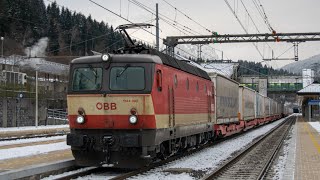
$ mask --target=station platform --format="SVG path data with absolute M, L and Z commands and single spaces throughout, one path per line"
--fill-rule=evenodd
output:
M 302 180 L 315 180 L 320 179 L 320 133 L 315 130 L 303 117 L 299 116 L 297 123 L 296 121 L 297 129 L 296 152 L 295 174 L 295 178 L 293 179 Z
M 30 166 L 42 164 L 55 162 L 60 160 L 73 159 L 72 153 L 70 149 L 69 150 L 65 150 L 55 151 L 44 154 L 42 154 L 31 156 L 22 157 L 9 159 L 5 160 L 0 160 L 0 173 L 2 172 L 19 169 L 22 168 L 30 167 Z
M 35 155 L 18 157 L 6 159 L 1 158 L 0 163 L 0 173 L 3 172 L 9 171 L 41 164 L 55 162 L 61 160 L 69 159 L 73 159 L 72 153 L 70 149 L 62 149 L 60 150 L 47 150 L 47 153 L 39 153 Z M 36 126 L 22 127 L 16 127 L 0 128 L 0 139 L 13 138 L 17 138 L 19 141 L 19 138 L 37 136 L 37 137 L 43 135 L 46 137 L 45 135 L 57 135 L 55 134 L 63 135 L 70 131 L 69 125 L 50 125 L 46 126 L 42 126 L 34 127 Z M 65 138 L 56 139 L 36 142 L 25 142 L 21 144 L 14 144 L 16 143 L 5 145 L 1 145 L 0 148 L 1 156 L 6 156 L 6 154 L 2 154 L 8 150 L 14 149 L 17 150 L 17 148 L 38 147 L 37 145 L 47 145 L 61 143 L 65 144 Z M 59 137 L 65 137 L 63 136 L 56 136 Z

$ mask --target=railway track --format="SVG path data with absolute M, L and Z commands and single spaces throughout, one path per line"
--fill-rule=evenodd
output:
M 204 149 L 212 146 L 221 142 L 235 137 L 240 135 L 242 134 L 236 134 L 236 135 L 228 137 L 228 138 L 218 140 L 213 143 L 209 143 L 204 145 L 199 148 L 195 149 L 192 149 L 187 152 L 182 153 L 169 158 L 163 161 L 160 161 L 152 164 L 146 167 L 136 170 L 128 172 L 122 171 L 120 170 L 116 172 L 120 175 L 118 175 L 111 178 L 110 178 L 110 174 L 115 171 L 111 170 L 113 169 L 103 168 L 99 168 L 91 169 L 87 171 L 77 172 L 79 173 L 69 174 L 69 175 L 62 178 L 58 178 L 59 180 L 72 179 L 79 177 L 88 175 L 93 173 L 94 174 L 105 174 L 109 178 L 113 180 L 121 180 L 125 179 L 145 173 L 151 170 L 177 160 L 191 155 L 192 154 L 199 152 Z M 280 128 L 278 127 L 283 127 L 283 125 L 287 125 L 286 121 L 284 121 L 284 122 L 280 124 L 271 131 L 274 132 Z M 292 122 L 292 118 L 296 118 L 291 116 L 289 122 Z M 266 137 L 266 136 L 261 137 L 261 139 L 267 138 Z M 209 177 L 205 179 L 212 179 Z M 229 179 L 231 178 L 226 178 Z
M 208 143 L 196 149 L 192 149 L 169 158 L 163 161 L 155 162 L 149 166 L 132 171 L 112 168 L 108 167 L 104 167 L 94 168 L 95 167 L 87 168 L 76 167 L 73 162 L 69 161 L 67 166 L 64 161 L 63 164 L 65 165 L 55 164 L 54 167 L 55 169 L 48 172 L 48 168 L 44 168 L 41 166 L 34 168 L 38 170 L 41 169 L 47 169 L 42 171 L 36 172 L 32 169 L 33 170 L 27 170 L 31 173 L 28 175 L 24 175 L 26 171 L 25 169 L 21 169 L 17 171 L 11 172 L 6 173 L 9 174 L 17 174 L 18 171 L 21 175 L 20 178 L 23 177 L 39 177 L 48 177 L 48 175 L 52 175 L 56 174 L 58 176 L 53 176 L 48 179 L 59 179 L 57 180 L 73 179 L 90 175 L 94 176 L 100 176 L 106 179 L 113 179 L 117 180 L 126 179 L 135 176 L 143 174 L 153 169 L 163 166 L 172 162 L 191 155 L 197 153 L 206 148 L 211 147 L 223 141 L 234 138 L 234 137 L 238 137 L 247 133 L 241 133 L 227 138 L 218 140 L 213 143 Z M 278 127 L 284 124 L 282 123 L 273 128 L 273 131 L 276 131 L 277 127 Z M 204 179 L 212 179 L 208 176 Z M 241 179 L 249 179 L 247 178 L 238 178 Z M 291 119 L 296 117 L 288 117 Z M 59 167 L 65 167 L 61 169 Z M 250 160 L 254 163 L 255 161 Z M 10 176 L 6 175 L 5 177 Z
M 103 174 L 108 177 L 112 180 L 121 180 L 141 174 L 146 172 L 150 170 L 164 165 L 190 155 L 198 152 L 204 149 L 219 143 L 228 139 L 230 139 L 238 135 L 234 135 L 227 138 L 218 140 L 214 142 L 205 144 L 204 145 L 199 147 L 200 148 L 192 149 L 190 150 L 176 155 L 168 158 L 168 159 L 153 163 L 146 167 L 131 171 L 127 170 L 115 169 L 105 167 L 101 167 L 80 171 L 82 172 L 75 172 L 73 173 L 71 172 L 64 176 L 62 176 L 58 178 L 53 178 L 56 180 L 63 180 L 76 179 L 76 178 L 92 174 Z M 115 171 L 119 175 L 114 175 Z
M 262 137 L 250 146 L 246 148 L 237 155 L 231 159 L 214 171 L 203 178 L 203 179 L 207 180 L 212 179 L 248 179 L 263 179 L 265 175 L 268 171 L 273 161 L 281 147 L 291 128 L 295 121 L 296 116 L 292 116 L 289 120 L 285 121 L 276 128 L 271 131 L 267 134 Z

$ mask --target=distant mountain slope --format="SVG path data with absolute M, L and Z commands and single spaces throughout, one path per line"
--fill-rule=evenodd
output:
M 319 74 L 320 72 L 320 54 L 311 57 L 307 59 L 296 62 L 286 65 L 280 69 L 288 70 L 287 71 L 295 73 L 300 74 L 302 73 L 302 69 L 313 69 L 315 72 L 315 74 Z

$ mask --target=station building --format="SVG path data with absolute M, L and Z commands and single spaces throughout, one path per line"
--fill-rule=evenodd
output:
M 320 121 L 320 84 L 316 83 L 314 83 L 309 85 L 297 92 L 297 94 L 301 97 L 302 107 L 301 105 L 302 110 L 302 114 L 306 121 Z

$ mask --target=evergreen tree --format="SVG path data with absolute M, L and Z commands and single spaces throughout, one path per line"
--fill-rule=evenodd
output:
M 47 50 L 47 55 L 77 55 L 81 56 L 86 54 L 91 51 L 89 50 L 100 51 L 107 49 L 108 53 L 123 46 L 122 36 L 106 23 L 102 22 L 98 22 L 90 16 L 87 17 L 80 13 L 72 12 L 66 8 L 60 8 L 55 1 L 46 7 L 43 0 L 0 0 L 0 35 L 5 37 L 6 41 L 15 42 L 10 44 L 10 48 L 14 51 L 11 53 L 21 54 L 27 46 L 31 46 L 37 42 L 41 37 L 49 37 L 49 42 Z

